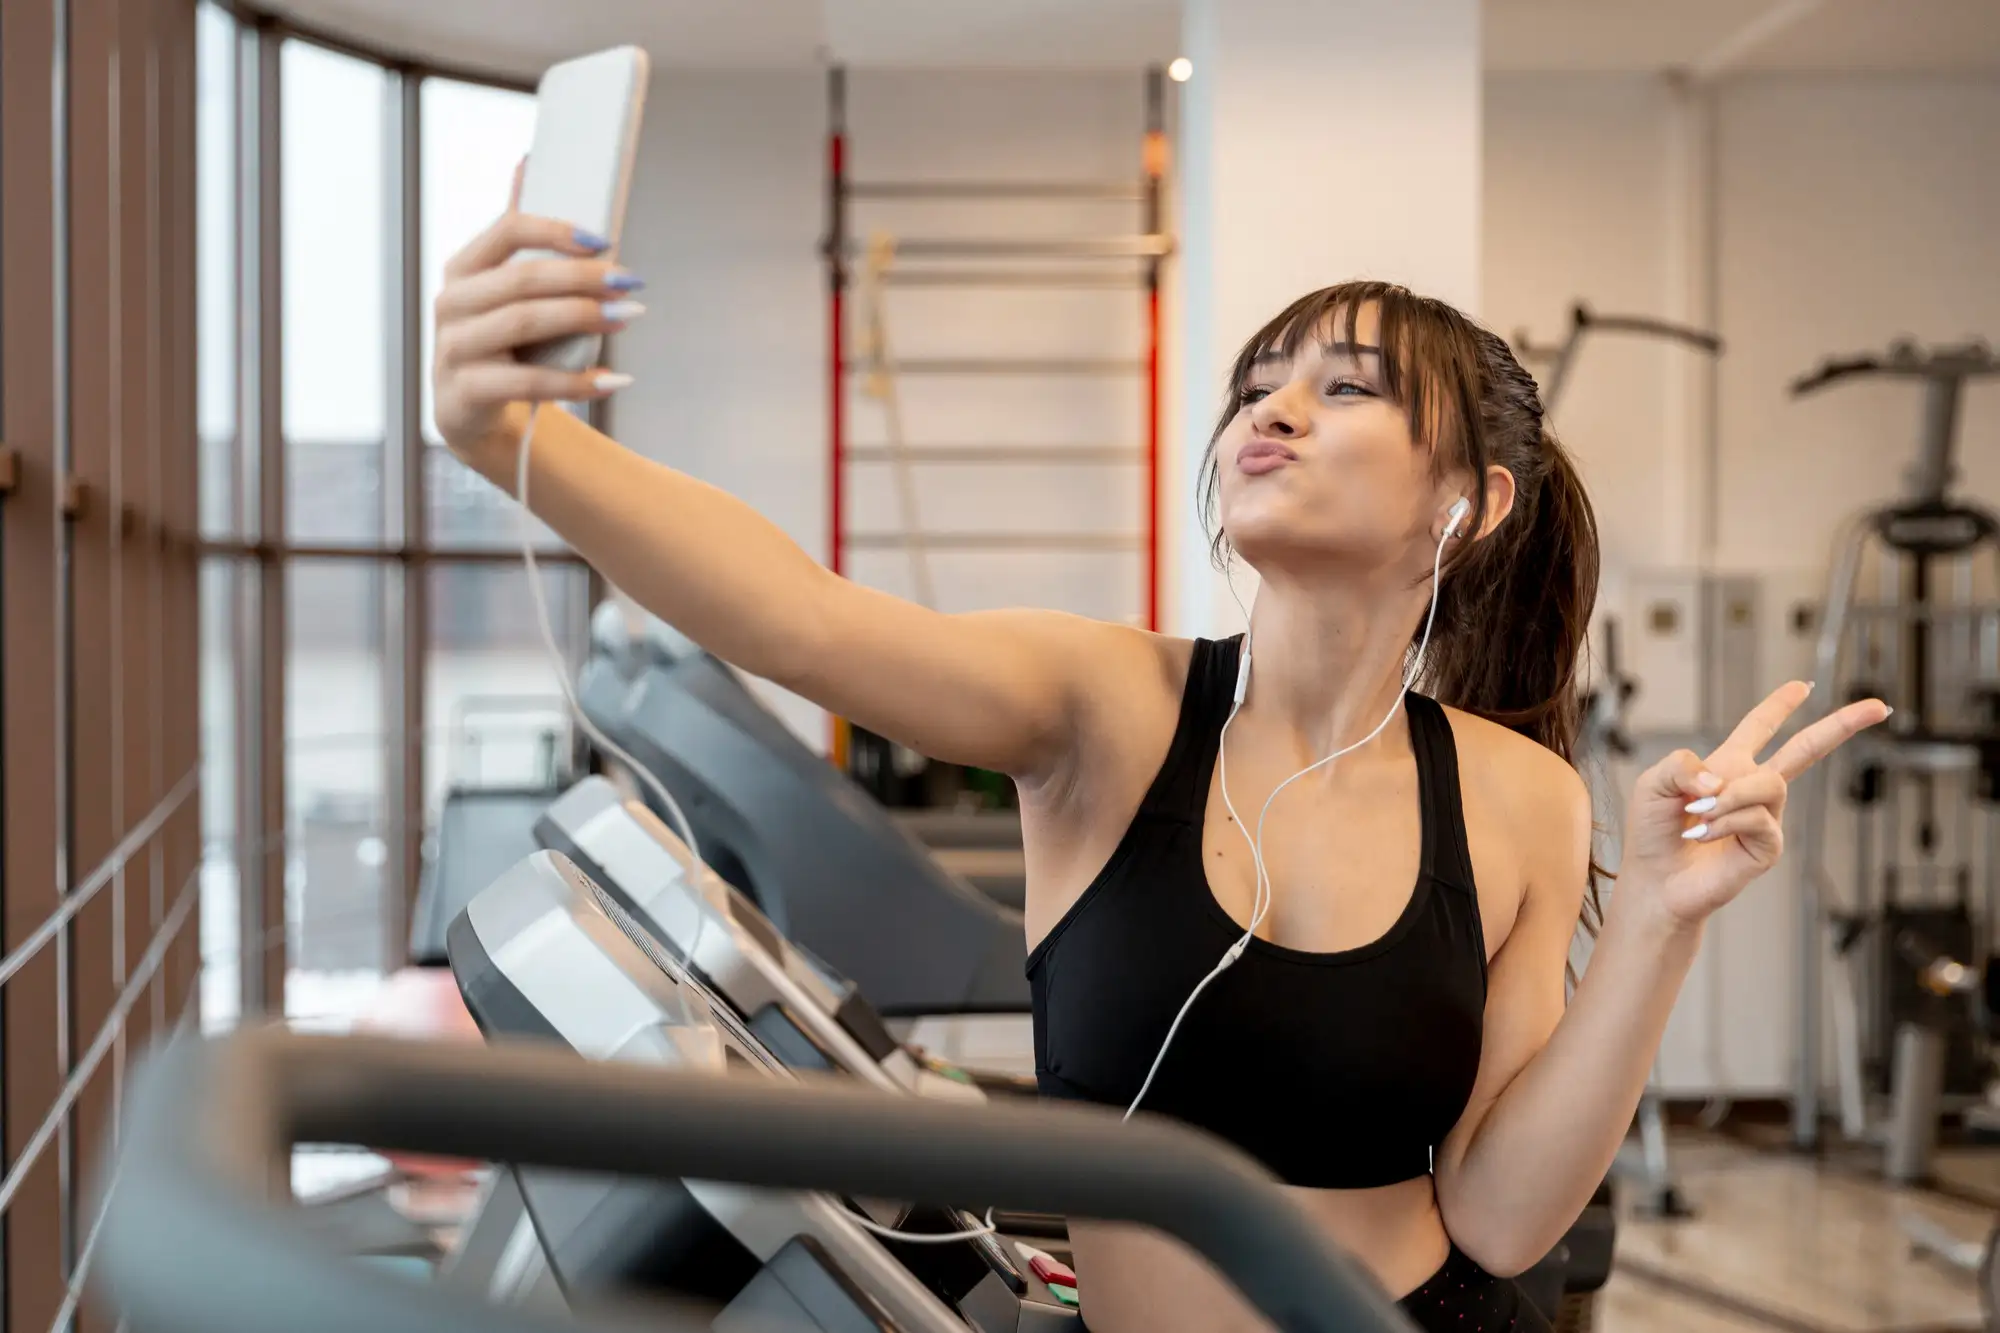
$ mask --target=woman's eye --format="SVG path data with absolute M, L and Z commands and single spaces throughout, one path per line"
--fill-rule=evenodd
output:
M 1268 395 L 1270 391 L 1266 386 L 1251 386 L 1239 390 L 1238 395 L 1239 402 L 1246 405 L 1259 401 Z
M 1336 380 L 1327 386 L 1328 396 L 1373 396 L 1373 388 L 1364 382 L 1356 380 Z

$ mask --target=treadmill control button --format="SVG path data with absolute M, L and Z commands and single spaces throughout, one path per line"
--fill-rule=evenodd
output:
M 1073 1295 L 1077 1282 L 1075 1273 L 1069 1266 L 1046 1252 L 1016 1241 L 1016 1247 L 1029 1264 L 1032 1272 L 1052 1289 L 1067 1288 Z M 1061 1291 L 1056 1292 L 1061 1299 Z

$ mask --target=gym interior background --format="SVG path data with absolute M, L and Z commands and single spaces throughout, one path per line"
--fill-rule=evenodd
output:
M 129 1059 L 176 1023 L 219 1030 L 258 1013 L 339 1031 L 365 1012 L 408 952 L 410 919 L 454 793 L 543 790 L 576 773 L 577 754 L 527 595 L 513 506 L 449 459 L 429 424 L 428 311 L 444 259 L 496 212 L 533 129 L 532 80 L 553 59 L 630 40 L 656 64 L 624 250 L 653 311 L 610 350 L 637 382 L 601 412 L 616 437 L 736 493 L 853 577 L 951 609 L 1029 602 L 1203 635 L 1238 627 L 1190 499 L 1224 357 L 1257 318 L 1309 286 L 1366 272 L 1439 294 L 1544 352 L 1577 333 L 1575 307 L 1719 334 L 1720 349 L 1596 324 L 1572 348 L 1556 418 L 1595 499 L 1607 556 L 1597 651 L 1604 820 L 1647 758 L 1706 734 L 1780 679 L 1813 676 L 1836 552 L 1857 516 L 1911 497 L 1924 399 L 1915 382 L 1872 373 L 1808 395 L 1791 387 L 1829 358 L 1965 344 L 2000 327 L 2000 11 L 1981 0 L 1689 0 L 1666 7 L 1621 0 L 1236 0 L 699 4 L 692 0 L 489 6 L 466 0 L 8 0 L 0 16 L 0 532 L 4 753 L 4 1313 L 9 1330 L 117 1322 L 79 1299 L 96 1229 L 82 1181 L 114 1125 Z M 1691 1218 L 1625 1217 L 1600 1328 L 1875 1330 L 1980 1326 L 1977 1277 L 1909 1240 L 1925 1223 L 1982 1242 L 2000 1205 L 2000 1152 L 1978 1146 L 1980 1024 L 1952 1016 L 1942 1141 L 1908 1187 L 1842 1095 L 1851 1051 L 1883 1107 L 1899 1107 L 1895 1043 L 1938 959 L 1830 947 L 1847 915 L 1882 937 L 1882 866 L 1901 866 L 1904 901 L 1969 904 L 1963 963 L 1986 962 L 1999 869 L 1988 770 L 2000 725 L 2000 621 L 1991 546 L 1923 598 L 1951 604 L 1920 677 L 1972 758 L 1923 770 L 1922 813 L 1870 815 L 1946 831 L 1860 849 L 1847 774 L 1831 793 L 1818 891 L 1803 889 L 1799 828 L 1784 870 L 1721 914 L 1674 1016 L 1656 1075 L 1671 1153 L 1636 1166 L 1633 1196 L 1673 1194 Z M 754 687 L 800 737 L 893 804 L 994 802 L 978 775 L 933 775 L 761 683 Z M 2000 503 L 2000 414 L 1972 369 L 1952 420 L 1953 503 Z M 575 670 L 604 588 L 544 532 L 542 576 Z M 936 1039 L 1003 1061 L 1011 1034 L 973 1026 Z M 1803 1067 L 1828 1118 L 1791 1127 Z M 961 861 L 968 875 L 1006 879 L 1006 847 Z M 1909 602 L 1912 583 L 1868 583 L 1862 600 Z

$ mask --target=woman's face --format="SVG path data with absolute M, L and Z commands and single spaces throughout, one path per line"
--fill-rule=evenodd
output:
M 1356 321 L 1355 345 L 1345 343 L 1344 318 L 1330 320 L 1324 338 L 1309 339 L 1294 358 L 1275 355 L 1255 365 L 1241 386 L 1238 410 L 1215 444 L 1220 519 L 1231 545 L 1267 577 L 1279 567 L 1303 570 L 1319 565 L 1403 566 L 1414 548 L 1422 545 L 1426 568 L 1449 496 L 1433 471 L 1431 449 L 1416 442 L 1406 411 L 1387 397 L 1374 308 L 1362 308 Z

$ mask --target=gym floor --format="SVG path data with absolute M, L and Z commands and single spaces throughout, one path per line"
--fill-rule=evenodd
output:
M 1919 1212 L 1966 1240 L 1984 1238 L 2000 1205 L 2000 1150 L 1951 1148 L 1940 1153 L 1938 1190 L 1897 1189 L 1838 1153 L 1816 1160 L 1787 1152 L 1782 1126 L 1754 1126 L 1717 1133 L 1677 1129 L 1672 1140 L 1673 1164 L 1697 1216 L 1664 1222 L 1622 1211 L 1613 1276 L 1598 1303 L 1597 1333 L 1934 1333 L 1981 1328 L 1980 1304 L 1973 1277 L 1913 1253 L 1898 1224 L 1904 1212 Z

